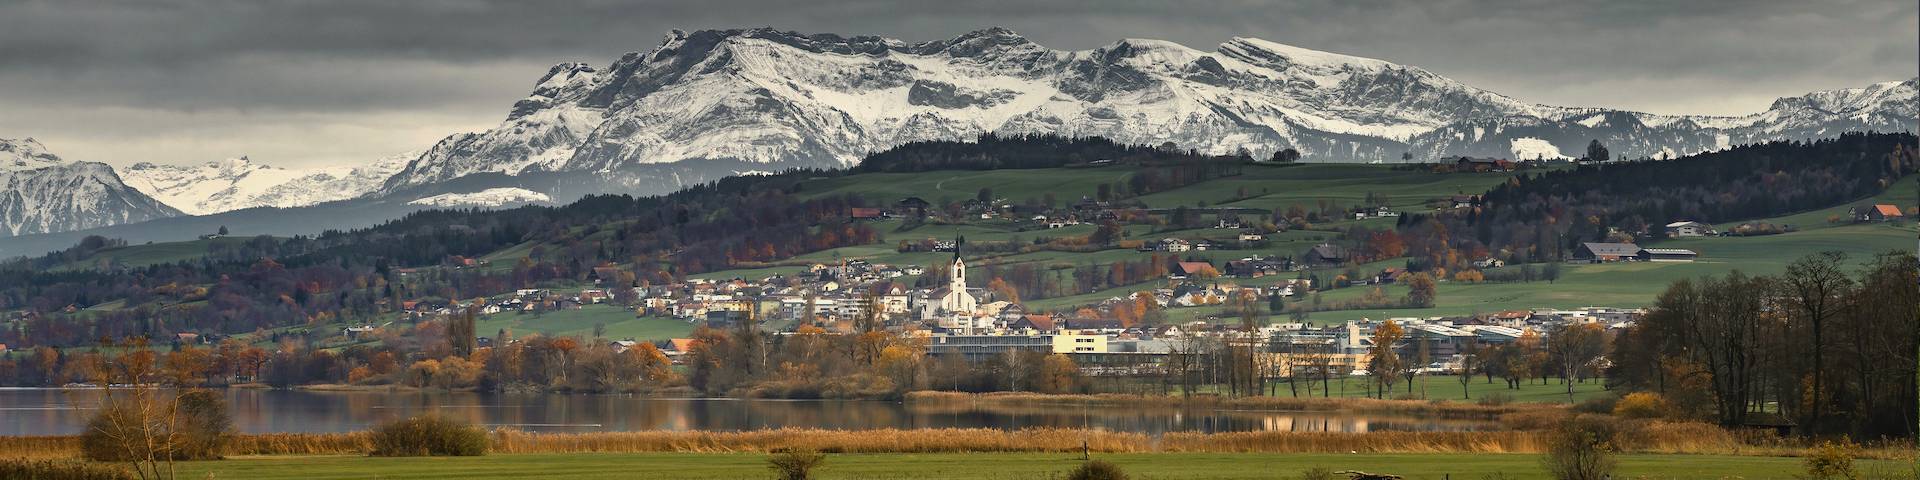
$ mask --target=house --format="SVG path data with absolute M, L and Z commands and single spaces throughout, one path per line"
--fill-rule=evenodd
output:
M 1703 223 L 1691 221 L 1678 221 L 1665 225 L 1666 236 L 1674 238 L 1685 237 L 1698 237 L 1713 236 L 1717 234 L 1712 226 Z
M 1169 278 L 1178 279 L 1183 279 L 1193 277 L 1218 277 L 1219 273 L 1209 262 L 1178 262 L 1169 273 Z
M 1163 238 L 1157 245 L 1156 250 L 1175 253 L 1184 252 L 1188 251 L 1192 249 L 1192 244 L 1188 241 L 1176 238 Z
M 1502 259 L 1488 257 L 1488 258 L 1473 261 L 1472 264 L 1475 268 L 1483 269 L 1494 268 L 1500 268 L 1506 265 Z
M 929 204 L 917 196 L 908 196 L 908 198 L 900 198 L 899 206 L 902 211 L 911 211 L 916 215 L 927 215 L 927 207 L 934 204 Z
M 1310 249 L 1302 255 L 1303 262 L 1310 267 L 1329 267 L 1343 265 L 1348 259 L 1348 253 L 1340 246 L 1324 243 Z
M 1010 330 L 1029 330 L 1039 332 L 1051 332 L 1055 331 L 1057 327 L 1054 318 L 1050 315 L 1044 315 L 1028 314 L 1008 323 L 1007 328 Z
M 578 301 L 583 304 L 598 304 L 606 301 L 609 297 L 606 291 L 598 289 L 587 289 L 581 291 L 577 297 Z
M 1898 206 L 1889 204 L 1876 204 L 1872 205 L 1864 205 L 1853 207 L 1850 212 L 1855 222 L 1883 222 L 1903 218 L 1904 216 Z
M 1682 249 L 1656 248 L 1647 248 L 1641 250 L 1638 255 L 1638 258 L 1643 261 L 1660 262 L 1692 262 L 1697 258 L 1698 254 L 1692 250 Z
M 1513 162 L 1503 159 L 1460 156 L 1456 162 L 1456 171 L 1461 172 L 1504 172 L 1514 170 L 1516 166 Z
M 1452 208 L 1468 208 L 1473 206 L 1479 202 L 1479 195 L 1454 195 L 1449 198 Z
M 1257 233 L 1246 232 L 1239 234 L 1238 239 L 1242 244 L 1253 244 L 1265 241 L 1264 240 L 1264 235 Z
M 1575 260 L 1598 263 L 1632 260 L 1638 259 L 1641 249 L 1638 245 L 1627 243 L 1609 243 L 1587 242 L 1576 248 L 1573 256 Z
M 884 210 L 877 208 L 866 208 L 856 207 L 850 209 L 850 220 L 877 220 L 885 218 L 886 214 Z

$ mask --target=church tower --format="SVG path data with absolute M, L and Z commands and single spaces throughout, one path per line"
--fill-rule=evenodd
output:
M 954 247 L 954 257 L 949 270 L 950 275 L 948 288 L 952 291 L 965 291 L 966 287 L 966 276 L 965 267 L 961 252 L 961 248 L 964 243 L 964 236 L 957 237 Z

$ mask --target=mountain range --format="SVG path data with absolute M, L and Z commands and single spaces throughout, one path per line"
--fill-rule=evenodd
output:
M 109 165 L 101 163 L 68 161 L 46 151 L 45 147 L 32 138 L 19 139 L 0 139 L 0 199 L 0 231 L 9 236 L 70 231 L 145 221 L 180 215 L 180 211 L 127 186 Z
M 1662 115 L 1602 108 L 1537 105 L 1463 84 L 1418 67 L 1295 47 L 1253 38 L 1234 38 L 1207 52 L 1160 40 L 1127 39 L 1084 51 L 1048 49 L 1004 28 L 989 28 L 942 40 L 915 43 L 881 37 L 804 34 L 762 28 L 673 32 L 651 51 L 629 53 L 604 66 L 569 61 L 551 67 L 492 130 L 450 135 L 418 155 L 357 166 L 304 171 L 269 167 L 241 158 L 190 167 L 137 164 L 124 171 L 126 208 L 72 212 L 86 217 L 51 223 L 0 210 L 7 232 L 18 234 L 79 229 L 185 214 L 227 216 L 280 235 L 375 223 L 419 208 L 568 201 L 592 193 L 656 194 L 732 175 L 811 167 L 848 167 L 869 153 L 912 141 L 970 139 L 984 133 L 1101 136 L 1132 144 L 1165 144 L 1212 153 L 1246 153 L 1259 159 L 1289 147 L 1318 162 L 1432 161 L 1457 154 L 1525 159 L 1581 156 L 1588 141 L 1602 141 L 1618 158 L 1671 157 L 1762 141 L 1830 137 L 1846 131 L 1916 131 L 1916 79 L 1781 98 L 1765 111 L 1745 116 Z M 33 198 L 65 198 L 54 188 Z M 329 216 L 326 221 L 299 221 L 300 216 Z M 181 228 L 149 228 L 177 235 Z

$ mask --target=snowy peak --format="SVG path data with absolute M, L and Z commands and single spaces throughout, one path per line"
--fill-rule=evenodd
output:
M 8 236 L 69 231 L 176 216 L 179 212 L 125 185 L 111 167 L 103 163 L 63 161 L 33 139 L 11 140 L 0 139 L 0 195 L 0 236 Z
M 55 155 L 47 152 L 45 147 L 32 138 L 16 139 L 8 139 L 0 138 L 0 171 L 19 171 L 32 170 L 62 165 L 68 162 Z
M 210 162 L 196 166 L 157 165 L 145 162 L 132 165 L 124 173 L 127 184 L 189 214 L 202 215 L 256 207 L 290 208 L 359 197 L 377 188 L 416 155 L 410 153 L 381 159 L 365 165 L 298 169 L 286 169 L 256 162 L 245 156 Z
M 1295 67 L 1309 69 L 1321 72 L 1354 69 L 1378 70 L 1392 68 L 1403 68 L 1398 65 L 1380 60 L 1314 50 L 1248 37 L 1235 37 L 1219 46 L 1217 50 L 1220 54 L 1252 64 L 1264 66 L 1283 71 Z
M 970 139 L 984 133 L 1101 136 L 1128 144 L 1175 144 L 1212 153 L 1248 152 L 1259 158 L 1290 147 L 1314 161 L 1396 161 L 1409 154 L 1421 162 L 1447 155 L 1550 157 L 1580 150 L 1597 138 L 1623 158 L 1693 153 L 1754 141 L 1825 136 L 1856 130 L 1913 130 L 1913 80 L 1785 98 L 1770 111 L 1744 117 L 1667 116 L 1593 108 L 1568 108 L 1528 103 L 1455 81 L 1418 67 L 1241 37 L 1206 52 L 1168 41 L 1132 38 L 1077 52 L 1050 49 L 996 26 L 917 44 L 884 37 L 802 33 L 765 28 L 672 31 L 652 51 L 629 53 L 600 69 L 580 62 L 559 63 L 537 78 L 529 95 L 514 104 L 505 122 L 488 131 L 448 136 L 385 183 L 382 194 L 483 174 L 587 174 L 623 193 L 659 193 L 741 171 L 850 165 L 870 153 L 913 141 Z

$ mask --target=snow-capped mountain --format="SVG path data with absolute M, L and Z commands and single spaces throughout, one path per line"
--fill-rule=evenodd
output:
M 309 169 L 287 169 L 257 163 L 244 156 L 193 166 L 158 165 L 144 162 L 132 165 L 122 172 L 127 184 L 189 214 L 202 215 L 255 207 L 287 208 L 355 198 L 377 189 L 410 160 L 419 156 L 418 152 L 410 152 L 381 159 L 365 165 L 329 167 Z
M 176 216 L 182 213 L 125 185 L 110 166 L 100 163 L 67 161 L 47 152 L 44 146 L 31 138 L 17 140 L 0 139 L 0 237 L 76 230 Z
M 496 129 L 447 137 L 386 182 L 383 193 L 414 189 L 477 174 L 505 174 L 498 178 L 559 175 L 554 188 L 652 193 L 731 174 L 806 166 L 846 166 L 873 151 L 916 140 L 971 138 L 981 133 L 1095 135 L 1143 145 L 1166 142 L 1222 154 L 1241 150 L 1261 157 L 1283 148 L 1298 148 L 1309 161 L 1398 161 L 1404 153 L 1423 161 L 1454 153 L 1529 158 L 1582 153 L 1588 140 L 1599 139 L 1620 157 L 1679 155 L 1761 140 L 1826 136 L 1849 130 L 1914 130 L 1914 80 L 1782 99 L 1766 112 L 1742 117 L 1676 116 L 1531 104 L 1457 82 L 1420 68 L 1239 37 L 1206 52 L 1164 41 L 1129 39 L 1085 51 L 1050 50 L 1003 28 L 990 28 L 945 40 L 916 43 L 870 36 L 806 35 L 769 29 L 676 31 L 648 53 L 630 53 L 603 68 L 575 62 L 555 65 Z

